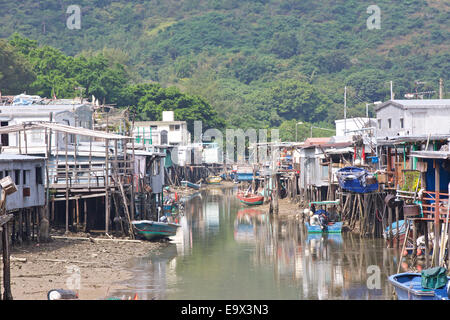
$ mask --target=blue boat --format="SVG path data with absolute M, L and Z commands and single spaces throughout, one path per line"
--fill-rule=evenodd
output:
M 181 181 L 181 185 L 183 186 L 192 188 L 196 190 L 199 190 L 201 186 L 200 184 L 196 184 L 188 181 L 183 181 L 185 180 Z
M 339 184 L 341 188 L 347 191 L 359 193 L 367 193 L 372 192 L 378 190 L 378 183 L 375 177 L 364 169 L 357 167 L 344 167 L 346 168 L 339 169 L 336 174 Z
M 156 239 L 165 238 L 176 235 L 177 230 L 180 226 L 179 224 L 173 223 L 160 222 L 147 220 L 137 220 L 131 222 L 133 226 L 135 232 L 137 236 L 141 236 L 148 240 L 152 240 Z
M 318 225 L 311 225 L 307 222 L 305 222 L 305 224 L 308 233 L 341 233 L 342 231 L 343 222 L 331 222 L 328 224 L 326 229 L 322 229 L 322 226 Z
M 388 277 L 388 281 L 394 286 L 397 296 L 399 300 L 449 300 L 449 281 L 445 287 L 438 289 L 426 289 L 422 287 L 421 282 L 421 274 L 417 273 L 401 273 L 399 274 L 395 274 Z M 450 277 L 447 278 L 450 280 Z

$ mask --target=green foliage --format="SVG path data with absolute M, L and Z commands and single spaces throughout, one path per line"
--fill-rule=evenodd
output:
M 368 30 L 366 24 L 368 2 L 353 0 L 340 1 L 320 0 L 213 0 L 157 1 L 149 0 L 121 2 L 108 0 L 97 1 L 80 0 L 76 3 L 82 8 L 81 30 L 69 30 L 66 26 L 68 0 L 25 1 L 5 3 L 0 12 L 0 37 L 9 37 L 16 31 L 34 40 L 12 35 L 10 42 L 32 67 L 21 69 L 31 73 L 20 92 L 25 89 L 47 96 L 54 90 L 58 96 L 74 96 L 74 87 L 81 86 L 87 88 L 85 95 L 93 94 L 101 99 L 124 106 L 133 105 L 140 100 L 122 96 L 122 92 L 132 84 L 143 82 L 159 82 L 162 87 L 178 86 L 193 106 L 202 105 L 199 96 L 203 96 L 219 118 L 229 127 L 264 128 L 290 126 L 284 122 L 296 119 L 321 126 L 333 125 L 334 120 L 343 117 L 344 85 L 348 87 L 347 103 L 349 116 L 365 116 L 365 103 L 389 99 L 389 81 L 393 81 L 395 98 L 403 98 L 404 94 L 415 91 L 415 79 L 428 82 L 421 90 L 438 91 L 438 81 L 441 76 L 447 84 L 450 77 L 450 54 L 448 48 L 450 37 L 450 11 L 447 2 L 419 0 L 397 1 L 380 0 L 376 3 L 381 9 L 381 29 Z M 147 106 L 144 117 L 159 116 L 151 99 L 142 103 Z M 174 93 L 170 94 L 175 99 L 183 100 Z M 327 133 L 314 130 L 314 135 Z M 25 74 L 19 78 L 27 79 Z
M 212 128 L 223 129 L 224 123 L 217 115 L 216 111 L 202 98 L 198 96 L 185 94 L 175 87 L 163 88 L 158 84 L 139 84 L 129 86 L 123 89 L 121 93 L 121 98 L 119 106 L 135 106 L 136 120 L 151 120 L 155 121 L 162 120 L 162 111 L 174 111 L 175 120 L 183 120 L 188 122 L 188 129 L 193 132 L 194 121 L 201 121 L 204 129 Z
M 87 97 L 93 95 L 98 98 L 107 102 L 117 102 L 118 98 L 118 91 L 129 81 L 123 65 L 117 62 L 110 61 L 101 53 L 87 57 L 82 55 L 77 57 L 67 56 L 59 50 L 49 46 L 38 47 L 36 42 L 19 36 L 18 34 L 14 34 L 10 39 L 10 43 L 17 51 L 21 53 L 23 59 L 29 60 L 30 68 L 37 76 L 35 80 L 30 86 L 30 90 L 34 93 L 42 96 L 51 97 L 53 93 L 58 97 L 63 98 L 67 98 L 74 97 L 78 87 L 84 88 L 84 92 Z
M 35 78 L 35 75 L 26 59 L 21 54 L 16 51 L 14 47 L 9 44 L 4 40 L 0 40 L 0 90 L 3 95 L 13 94 L 20 91 L 26 91 Z

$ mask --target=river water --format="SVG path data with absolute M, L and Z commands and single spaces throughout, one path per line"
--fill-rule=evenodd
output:
M 386 248 L 383 239 L 364 238 L 348 233 L 324 236 L 307 234 L 299 221 L 293 219 L 285 220 L 271 218 L 266 212 L 240 204 L 235 196 L 236 188 L 218 188 L 200 192 L 192 196 L 186 203 L 185 215 L 181 222 L 182 227 L 169 245 L 160 252 L 134 259 L 128 263 L 134 277 L 122 285 L 126 288 L 111 294 L 115 296 L 133 296 L 137 292 L 139 299 L 172 299 L 203 300 L 216 299 L 220 300 L 239 299 L 301 299 L 310 300 L 333 299 L 392 299 L 393 287 L 387 282 L 387 277 L 397 271 L 397 251 Z

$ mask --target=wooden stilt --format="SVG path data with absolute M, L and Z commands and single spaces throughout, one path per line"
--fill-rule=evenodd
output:
M 10 285 L 10 263 L 9 244 L 9 240 L 8 223 L 6 223 L 1 226 L 2 232 L 2 237 L 3 259 L 3 284 L 4 288 L 3 297 L 4 300 L 13 300 L 13 298 Z
M 429 236 L 429 225 L 428 221 L 425 221 L 424 223 L 424 227 L 425 253 L 426 268 L 429 268 L 430 266 L 430 260 L 429 262 L 430 255 Z

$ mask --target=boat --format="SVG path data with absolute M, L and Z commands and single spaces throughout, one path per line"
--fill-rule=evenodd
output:
M 222 180 L 223 179 L 219 176 L 210 176 L 206 178 L 206 182 L 209 184 L 220 184 Z
M 305 225 L 307 229 L 308 233 L 341 233 L 342 231 L 343 222 L 329 222 L 326 229 L 322 229 L 321 225 L 310 225 L 309 222 L 305 222 Z
M 442 288 L 438 289 L 427 289 L 423 288 L 421 283 L 422 277 L 420 273 L 398 273 L 400 274 L 395 274 L 388 277 L 388 281 L 394 286 L 397 296 L 399 300 L 449 300 L 449 282 L 447 282 L 447 285 Z M 450 280 L 450 277 L 447 278 Z
M 305 224 L 308 233 L 341 233 L 342 231 L 343 221 L 336 221 L 340 219 L 338 215 L 334 214 L 334 218 L 330 213 L 322 209 L 315 211 L 316 215 L 324 211 L 330 220 L 327 225 L 324 229 L 320 224 L 314 225 L 309 224 L 309 217 L 306 219 Z M 312 213 L 313 212 L 312 207 L 317 205 L 326 207 L 327 206 L 334 206 L 339 205 L 340 201 L 338 198 L 338 200 L 328 201 L 313 201 L 309 203 L 310 210 L 306 211 L 311 212 L 311 217 L 315 216 Z
M 398 236 L 397 233 L 397 222 L 393 222 L 392 225 L 392 243 L 393 247 L 397 247 L 397 241 L 399 244 L 399 246 L 402 246 L 404 242 L 406 234 L 407 225 L 404 220 L 399 220 L 398 225 Z M 390 246 L 390 241 L 389 232 L 390 228 L 388 225 L 383 233 L 383 236 L 386 242 L 387 247 L 389 248 Z M 412 237 L 412 228 L 410 228 L 410 230 L 408 234 L 408 238 L 411 239 Z M 413 244 L 407 243 L 407 247 L 408 246 Z
M 338 180 L 340 187 L 345 190 L 350 192 L 361 193 L 367 193 L 372 192 L 378 190 L 378 183 L 375 177 L 364 169 L 357 167 L 353 167 L 349 167 L 341 168 L 336 172 L 336 176 Z
M 258 194 L 246 193 L 238 193 L 237 196 L 238 199 L 243 203 L 250 206 L 255 205 L 259 205 L 263 204 L 264 200 L 264 196 Z
M 131 222 L 136 235 L 141 236 L 148 240 L 152 240 L 157 239 L 169 237 L 175 235 L 177 230 L 181 225 L 176 223 L 160 222 L 147 220 L 136 220 Z
M 183 186 L 192 188 L 196 190 L 199 190 L 201 186 L 201 184 L 197 184 L 187 181 L 183 180 L 182 182 L 181 180 L 181 185 Z

